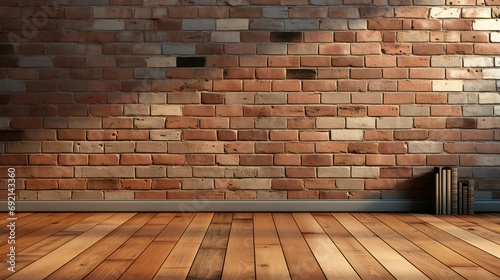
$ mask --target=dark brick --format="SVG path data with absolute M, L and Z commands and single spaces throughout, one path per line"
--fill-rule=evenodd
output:
M 271 32 L 270 35 L 270 41 L 273 42 L 302 42 L 303 40 L 302 32 Z
M 287 69 L 286 76 L 287 79 L 316 79 L 316 69 Z
M 0 57 L 0 63 L 1 67 L 9 68 L 13 67 L 17 67 L 18 65 L 18 60 L 16 57 L 8 56 L 3 56 L 5 57 Z
M 206 62 L 206 58 L 204 57 L 177 57 L 177 67 L 205 67 Z
M 212 93 L 203 92 L 201 96 L 201 103 L 204 104 L 223 104 L 224 102 L 224 94 Z
M 471 129 L 475 129 L 476 127 L 476 119 L 472 118 L 448 118 L 446 121 L 446 128 L 458 128 Z
M 0 105 L 5 105 L 9 103 L 10 101 L 10 96 L 6 94 L 0 94 Z
M 4 130 L 0 130 L 0 141 L 22 141 L 23 139 L 23 132 L 19 130 L 14 130 L 8 131 Z
M 9 44 L 0 44 L 0 55 L 10 55 L 14 54 L 14 49 L 13 45 Z

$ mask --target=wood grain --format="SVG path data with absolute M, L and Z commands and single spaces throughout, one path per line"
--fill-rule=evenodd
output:
M 255 272 L 253 234 L 253 225 L 251 220 L 241 219 L 234 219 L 232 225 L 227 247 L 227 251 L 221 280 L 222 279 L 255 279 Z

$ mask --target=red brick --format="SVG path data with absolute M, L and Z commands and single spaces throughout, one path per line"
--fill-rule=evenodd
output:
M 191 105 L 185 105 L 183 108 L 183 115 L 186 116 L 215 116 L 215 107 L 213 106 L 209 106 Z
M 27 165 L 28 163 L 27 156 L 25 155 L 13 155 L 3 154 L 0 158 L 0 165 L 9 165 L 11 166 L 16 165 Z M 30 157 L 34 157 L 34 163 L 30 158 L 30 164 L 53 164 L 54 162 L 54 157 L 56 156 L 50 155 L 39 155 L 43 158 L 37 158 L 38 155 L 30 155 Z M 51 157 L 48 160 L 47 157 Z
M 385 141 L 389 141 L 393 140 L 393 133 L 392 131 L 380 130 L 368 130 L 366 131 L 365 132 L 365 140 L 369 141 L 374 140 Z
M 353 117 L 363 117 L 367 115 L 367 107 L 365 106 L 345 105 L 347 106 L 338 106 L 338 116 Z
M 313 153 L 314 151 L 314 144 L 312 143 L 303 143 L 293 142 L 291 143 L 286 143 L 285 146 L 285 152 L 290 153 L 300 153 L 298 154 L 307 153 Z
M 446 104 L 447 102 L 447 94 L 445 93 L 417 93 L 415 99 L 417 104 Z
M 169 128 L 197 128 L 198 126 L 198 119 L 194 118 L 180 117 L 168 117 L 166 121 L 166 127 Z
M 25 182 L 26 186 L 26 190 L 52 190 L 57 189 L 58 184 L 57 180 L 49 179 L 30 179 Z
M 167 192 L 165 191 L 136 191 L 135 194 L 135 199 L 138 200 L 149 200 L 147 199 L 154 200 L 163 200 L 167 198 Z M 176 198 L 171 198 L 174 199 Z
M 209 67 L 237 67 L 238 65 L 238 57 L 236 56 L 208 56 L 206 62 L 206 66 Z
M 319 104 L 320 102 L 320 94 L 315 93 L 313 94 L 309 94 L 295 93 L 293 94 L 289 94 L 288 97 L 288 103 L 291 104 Z
M 232 143 L 228 143 L 224 145 L 224 149 L 225 153 L 230 154 L 249 154 L 254 153 L 254 144 L 249 142 L 236 142 Z
M 334 165 L 344 165 L 342 166 L 348 165 L 346 166 L 353 165 L 357 165 L 355 166 L 364 165 L 365 163 L 365 156 L 363 155 L 334 155 Z
M 289 178 L 312 178 L 316 177 L 316 169 L 313 167 L 286 167 L 285 170 L 286 176 Z
M 86 155 L 70 154 L 66 155 L 62 154 L 58 156 L 58 161 L 60 165 L 76 166 L 77 165 L 87 165 L 88 163 L 88 156 Z
M 471 130 L 470 130 L 462 130 L 461 133 L 461 140 L 469 141 L 480 140 L 489 141 L 493 140 L 493 136 L 494 136 L 492 131 Z
M 274 130 L 270 132 L 270 140 L 273 141 L 297 141 L 298 139 L 298 132 L 294 130 Z
M 335 81 L 303 81 L 303 91 L 327 91 L 331 92 L 332 91 L 336 91 L 337 87 L 337 82 Z
M 97 180 L 89 180 L 87 183 L 87 189 L 92 190 L 116 190 L 120 189 L 120 181 L 115 179 L 99 179 Z
M 301 162 L 300 157 L 301 159 L 300 155 L 296 154 L 277 154 L 275 155 L 274 156 L 274 165 L 281 166 L 296 166 L 300 165 Z
M 272 154 L 276 154 L 283 153 L 284 151 L 284 145 L 283 143 L 279 143 L 272 142 L 268 143 L 255 143 L 255 153 Z
M 151 155 L 131 154 L 123 154 L 122 156 L 121 154 L 120 164 L 123 165 L 148 165 L 152 164 Z
M 112 130 L 108 130 L 98 131 L 90 130 L 92 131 L 87 131 L 87 140 L 93 141 L 112 140 L 116 140 L 117 132 Z
M 426 156 L 424 155 L 397 155 L 396 158 L 397 165 L 402 166 L 421 166 L 426 165 Z
M 181 182 L 180 180 L 172 179 L 156 179 L 152 181 L 152 184 L 151 189 L 163 190 L 166 189 L 180 189 L 181 187 Z
M 370 116 L 375 116 L 379 117 L 386 116 L 399 116 L 399 107 L 397 106 L 368 106 L 367 109 L 367 115 Z
M 320 194 L 320 199 L 348 199 L 349 197 L 349 195 L 347 191 L 321 191 Z
M 428 155 L 427 158 L 427 164 L 431 166 L 454 166 L 459 165 L 459 156 L 455 155 Z
M 392 179 L 367 179 L 365 184 L 365 188 L 368 190 L 393 190 L 397 189 L 397 181 Z
M 271 67 L 299 67 L 300 65 L 300 61 L 299 57 L 287 56 L 270 56 L 268 59 L 268 66 Z
M 343 143 L 321 142 L 320 143 L 316 143 L 316 152 L 319 153 L 347 153 L 348 148 L 348 144 L 344 143 Z
M 263 68 L 261 69 L 256 69 L 256 78 L 259 79 L 284 79 L 286 75 L 286 73 L 285 69 L 281 68 Z
M 319 197 L 319 192 L 317 191 L 307 190 L 309 191 L 289 191 L 288 194 L 288 199 L 318 199 Z
M 250 165 L 251 166 L 260 166 L 273 165 L 273 156 L 271 155 L 241 155 L 240 158 L 240 165 L 246 166 Z
M 276 81 L 272 81 L 272 90 L 275 91 L 281 91 L 290 92 L 294 91 L 297 92 L 301 90 L 301 81 L 295 80 L 282 80 L 284 81 L 274 80 Z
M 366 158 L 366 165 L 376 165 L 380 166 L 387 165 L 395 165 L 395 156 L 391 155 L 367 155 Z
M 243 85 L 242 81 L 221 80 L 220 80 L 217 80 L 213 82 L 213 90 L 216 91 L 242 91 L 243 89 Z
M 303 189 L 304 185 L 303 180 L 295 179 L 273 179 L 272 182 L 272 189 L 277 190 L 292 190 Z
M 348 146 L 348 151 L 349 153 L 360 154 L 369 154 L 378 153 L 378 144 L 376 143 L 372 143 L 366 142 L 364 143 L 349 143 Z
M 199 140 L 216 141 L 217 139 L 217 135 L 215 130 L 184 130 L 183 133 L 183 139 L 186 140 Z
M 364 58 L 360 56 L 356 56 L 342 57 L 343 56 L 337 57 L 333 56 L 332 59 L 332 66 L 335 67 L 363 67 L 364 65 Z
M 58 180 L 58 188 L 61 190 L 67 190 L 71 189 L 78 190 L 84 190 L 86 187 L 86 180 L 80 179 L 61 179 L 63 180 Z
M 111 154 L 109 155 L 90 155 L 89 158 L 89 165 L 118 165 L 119 163 L 119 157 L 120 156 Z
M 382 154 L 404 154 L 407 152 L 407 148 L 405 143 L 403 142 L 382 142 L 380 143 L 379 144 L 378 151 Z
M 428 137 L 428 131 L 426 130 L 411 130 L 409 131 L 403 130 L 399 131 L 395 131 L 394 138 L 397 140 L 426 140 Z
M 475 146 L 473 142 L 458 142 L 454 143 L 444 143 L 444 151 L 448 153 L 454 154 L 465 153 L 475 153 L 476 151 Z M 486 145 L 490 145 L 489 143 Z
M 333 160 L 331 155 L 324 155 L 312 154 L 310 155 L 302 155 L 302 165 L 305 166 L 330 166 L 333 164 Z
M 256 80 L 254 81 L 244 81 L 243 84 L 243 90 L 247 92 L 249 91 L 256 92 L 267 92 L 271 91 L 271 81 L 268 81 Z
M 153 154 L 152 159 L 153 164 L 158 165 L 181 165 L 185 164 L 186 160 L 185 159 L 186 155 L 154 155 Z
M 380 178 L 411 178 L 412 176 L 412 169 L 410 168 L 381 168 L 380 171 Z
M 315 124 L 315 119 L 313 118 L 298 118 L 294 119 L 288 119 L 287 122 L 287 127 L 290 129 L 310 129 L 314 128 Z

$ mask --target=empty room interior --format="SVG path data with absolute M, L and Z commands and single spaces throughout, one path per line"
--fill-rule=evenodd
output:
M 500 0 L 1 0 L 0 5 L 0 260 L 0 279 L 99 279 L 267 279 L 500 279 Z

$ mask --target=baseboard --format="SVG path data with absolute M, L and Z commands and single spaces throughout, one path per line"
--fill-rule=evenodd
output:
M 76 200 L 72 201 L 16 201 L 16 212 L 397 212 L 428 213 L 432 207 L 430 201 L 420 200 L 303 200 L 284 201 L 272 200 L 266 201 L 244 200 L 160 200 L 109 201 L 91 201 Z M 500 201 L 475 201 L 476 212 L 500 212 Z M 7 209 L 7 205 L 4 200 L 0 205 L 1 209 Z

